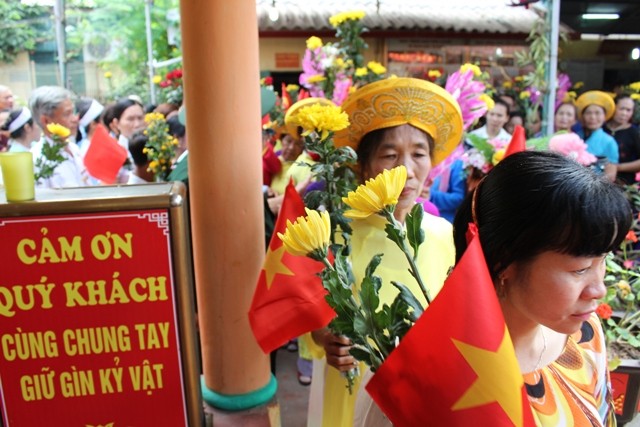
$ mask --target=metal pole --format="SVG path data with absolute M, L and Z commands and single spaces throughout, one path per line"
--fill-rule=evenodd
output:
M 55 29 L 59 71 L 61 86 L 68 88 L 67 74 L 66 69 L 66 44 L 65 21 L 65 4 L 64 0 L 56 0 L 54 3 L 54 9 Z
M 557 71 L 558 53 L 559 31 L 560 0 L 549 0 L 547 3 L 547 20 L 550 30 L 549 35 L 550 55 L 548 65 L 547 74 L 548 78 L 547 83 L 548 90 L 545 99 L 545 105 L 546 119 L 543 124 L 543 134 L 550 135 L 554 132 L 553 128 L 557 87 Z
M 150 101 L 151 104 L 156 104 L 156 100 L 155 87 L 153 81 L 154 74 L 153 57 L 152 35 L 151 28 L 151 5 L 154 0 L 145 0 L 145 12 L 146 34 L 147 47 L 148 59 L 148 70 Z

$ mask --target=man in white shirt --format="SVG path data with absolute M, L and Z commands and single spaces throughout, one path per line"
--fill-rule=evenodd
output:
M 39 180 L 35 185 L 45 188 L 57 188 L 87 186 L 88 176 L 83 161 L 80 150 L 73 140 L 73 136 L 78 132 L 78 115 L 75 110 L 72 93 L 65 88 L 54 86 L 41 86 L 33 91 L 30 97 L 29 102 L 34 121 L 42 128 L 43 135 L 31 150 L 33 154 L 37 172 L 38 158 L 51 164 L 51 160 L 44 158 L 43 149 L 44 144 L 55 144 L 51 134 L 47 128 L 49 124 L 59 124 L 69 129 L 71 133 L 64 147 L 60 152 L 64 160 L 54 165 L 54 169 L 51 176 Z
M 495 102 L 494 108 L 488 111 L 485 116 L 486 120 L 486 125 L 470 133 L 490 140 L 493 139 L 498 139 L 507 142 L 507 143 L 511 141 L 511 135 L 504 129 L 504 125 L 509 121 L 509 106 L 502 99 L 497 99 Z

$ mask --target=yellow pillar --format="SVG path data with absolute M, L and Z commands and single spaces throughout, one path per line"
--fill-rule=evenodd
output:
M 183 39 L 183 58 L 189 156 L 189 178 L 195 273 L 203 367 L 203 399 L 209 404 L 220 409 L 242 410 L 269 401 L 275 393 L 276 385 L 269 368 L 269 358 L 259 348 L 251 332 L 247 314 L 264 255 L 264 223 L 261 187 L 262 181 L 258 33 L 255 0 L 181 0 L 181 24 Z

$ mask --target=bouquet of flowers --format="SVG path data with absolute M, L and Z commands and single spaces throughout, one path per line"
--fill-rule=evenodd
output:
M 352 87 L 367 83 L 383 78 L 387 70 L 380 64 L 373 61 L 364 66 L 363 51 L 367 46 L 360 35 L 367 30 L 362 23 L 365 13 L 361 11 L 353 11 L 341 13 L 330 17 L 330 23 L 336 30 L 336 37 L 340 40 L 335 43 L 324 43 L 319 37 L 313 36 L 306 40 L 307 47 L 302 64 L 303 72 L 300 76 L 300 84 L 309 90 L 311 97 L 321 97 L 332 100 L 336 105 L 340 105 L 346 98 Z
M 606 260 L 606 268 L 605 283 L 607 287 L 607 293 L 597 310 L 604 329 L 610 358 L 609 366 L 612 371 L 620 364 L 620 358 L 640 359 L 640 249 L 638 245 L 640 233 L 640 214 L 633 220 L 632 227 L 618 250 L 608 256 Z M 640 209 L 640 191 L 639 184 L 626 186 L 626 192 L 636 208 L 637 213 Z
M 159 76 L 154 76 L 154 81 L 162 90 L 161 92 L 165 101 L 165 102 L 181 106 L 183 101 L 183 73 L 181 68 L 177 68 L 167 73 L 163 79 Z
M 505 152 L 509 143 L 498 139 L 486 139 L 469 133 L 468 137 L 472 147 L 463 154 L 461 158 L 463 163 L 463 167 L 467 173 L 471 173 L 473 168 L 484 175 L 488 172 L 504 158 Z
M 391 170 L 387 170 L 344 196 L 345 187 L 334 187 L 320 204 L 319 209 L 326 208 L 330 210 L 318 211 L 307 209 L 307 216 L 298 218 L 295 223 L 289 222 L 285 233 L 278 235 L 287 251 L 295 255 L 306 256 L 324 263 L 325 268 L 321 273 L 322 284 L 328 292 L 326 299 L 337 315 L 329 326 L 333 333 L 349 337 L 353 343 L 351 353 L 356 359 L 366 362 L 374 372 L 382 363 L 422 313 L 423 309 L 420 303 L 404 284 L 391 282 L 400 292 L 391 305 L 384 304 L 380 307 L 379 291 L 382 284 L 382 279 L 374 274 L 384 254 L 375 255 L 367 266 L 362 283 L 356 284 L 348 256 L 350 252 L 348 223 L 344 219 L 365 218 L 372 215 L 382 215 L 387 221 L 386 234 L 405 254 L 410 272 L 420 286 L 427 302 L 431 302 L 431 297 L 419 274 L 415 263 L 420 245 L 425 238 L 421 225 L 423 214 L 422 205 L 417 203 L 406 219 L 406 228 L 393 217 L 394 210 L 405 184 L 407 171 L 402 165 Z M 331 172 L 332 161 L 341 156 L 352 163 L 355 159 L 350 148 L 334 148 L 332 141 L 333 132 L 348 126 L 348 121 L 338 107 L 315 105 L 300 110 L 292 119 L 304 129 L 305 138 L 310 139 L 308 148 L 321 155 L 320 166 L 316 170 L 316 175 L 327 181 L 328 186 L 339 181 Z M 346 374 L 350 391 L 355 373 Z M 334 237 L 337 232 L 342 232 L 343 238 L 338 241 Z
M 68 128 L 56 123 L 51 123 L 46 126 L 51 135 L 54 144 L 50 144 L 44 141 L 42 145 L 42 155 L 36 159 L 34 176 L 35 182 L 50 178 L 53 174 L 57 166 L 65 160 L 62 152 L 67 144 L 71 132 Z
M 345 231 L 343 237 L 347 242 L 350 228 L 347 220 L 344 216 L 345 207 L 341 197 L 355 188 L 355 175 L 352 168 L 356 160 L 356 153 L 349 147 L 336 148 L 333 143 L 333 133 L 343 129 L 349 125 L 347 114 L 339 107 L 329 105 L 313 104 L 302 108 L 296 114 L 289 117 L 289 124 L 302 127 L 305 146 L 308 151 L 317 155 L 318 161 L 311 166 L 311 171 L 316 181 L 323 183 L 323 189 L 309 191 L 305 196 L 305 205 L 315 209 L 324 208 L 330 213 L 332 226 L 331 241 L 335 244 L 335 237 L 338 229 Z
M 177 139 L 169 134 L 169 129 L 164 117 L 161 113 L 150 113 L 145 116 L 145 122 L 148 128 L 143 132 L 148 136 L 148 141 L 143 151 L 147 156 L 150 161 L 148 168 L 150 172 L 154 173 L 156 180 L 161 181 L 167 181 L 176 152 L 178 143 Z

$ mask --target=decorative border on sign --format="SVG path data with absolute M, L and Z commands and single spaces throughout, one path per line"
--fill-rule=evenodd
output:
M 143 219 L 147 219 L 151 223 L 155 222 L 158 228 L 162 230 L 164 235 L 167 236 L 169 235 L 169 218 L 167 212 L 161 212 L 159 213 L 149 213 L 139 214 L 137 218 Z

